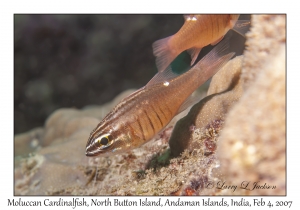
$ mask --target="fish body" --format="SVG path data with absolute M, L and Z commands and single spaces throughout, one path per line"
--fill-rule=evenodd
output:
M 225 54 L 227 47 L 227 40 L 222 42 L 209 53 L 191 69 L 183 74 L 178 76 L 169 69 L 163 72 L 159 72 L 149 81 L 147 85 L 136 91 L 124 99 L 117 105 L 113 109 L 98 125 L 92 132 L 88 140 L 86 147 L 86 156 L 95 156 L 97 155 L 106 156 L 123 152 L 136 148 L 150 140 L 159 132 L 181 111 L 188 107 L 187 99 L 196 89 L 212 76 L 226 63 L 230 60 L 234 53 Z
M 183 51 L 188 50 L 188 53 L 192 56 L 191 66 L 195 62 L 202 48 L 210 44 L 214 45 L 221 41 L 224 36 L 235 24 L 239 17 L 239 15 L 225 14 L 223 15 L 185 15 L 185 23 L 177 33 L 173 35 L 163 39 L 157 41 L 153 43 L 153 52 L 156 57 L 156 61 L 157 67 L 159 72 L 164 71 L 175 58 Z

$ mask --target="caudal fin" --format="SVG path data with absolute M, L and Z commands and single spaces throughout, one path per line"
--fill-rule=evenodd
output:
M 156 65 L 158 69 L 158 72 L 161 72 L 165 70 L 176 57 L 177 55 L 174 53 L 172 51 L 168 43 L 171 37 L 171 36 L 154 42 L 152 46 L 153 48 L 153 53 L 155 57 L 156 55 Z

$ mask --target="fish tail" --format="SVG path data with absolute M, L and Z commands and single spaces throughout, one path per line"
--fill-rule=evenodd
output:
M 201 76 L 201 78 L 209 78 L 213 76 L 220 69 L 235 55 L 235 53 L 229 51 L 229 39 L 225 38 L 195 65 L 195 69 L 199 69 L 200 71 L 199 72 Z
M 156 56 L 156 65 L 158 69 L 158 72 L 161 72 L 165 70 L 176 57 L 178 55 L 170 48 L 169 41 L 171 37 L 170 35 L 169 37 L 155 41 L 152 46 L 154 56 Z

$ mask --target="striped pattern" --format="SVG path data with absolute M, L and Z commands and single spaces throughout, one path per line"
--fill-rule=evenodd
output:
M 239 17 L 239 15 L 221 14 L 215 15 L 194 15 L 197 21 L 186 21 L 179 31 L 173 36 L 171 40 L 170 47 L 173 50 L 177 50 L 179 55 L 182 51 L 192 48 L 202 48 L 214 42 L 225 35 L 231 26 L 231 21 L 236 21 Z
M 176 77 L 171 77 L 169 72 L 170 79 L 168 79 L 169 85 L 165 86 L 164 81 L 160 76 L 169 74 L 160 73 L 149 83 L 144 87 L 138 90 L 122 100 L 98 125 L 92 132 L 87 143 L 86 150 L 86 155 L 89 156 L 101 155 L 106 156 L 113 152 L 114 154 L 126 151 L 137 147 L 145 143 L 151 139 L 169 123 L 177 113 L 183 103 L 196 89 L 212 76 L 232 57 L 234 53 L 230 53 L 225 55 L 227 46 L 225 40 L 216 47 L 190 70 L 183 74 Z M 102 147 L 97 144 L 97 138 L 103 135 L 112 135 L 111 145 Z M 225 56 L 220 57 L 219 52 Z
M 179 108 L 180 103 L 176 106 L 173 106 L 177 104 L 172 103 L 171 91 L 172 89 L 167 88 L 161 84 L 148 88 L 143 88 L 133 93 L 124 99 L 102 120 L 91 134 L 90 139 L 95 139 L 106 132 L 109 133 L 113 130 L 119 131 L 111 134 L 115 138 L 117 134 L 128 133 L 131 137 L 135 139 L 139 138 L 139 141 L 146 142 L 167 125 L 174 116 Z M 160 90 L 162 87 L 165 91 Z

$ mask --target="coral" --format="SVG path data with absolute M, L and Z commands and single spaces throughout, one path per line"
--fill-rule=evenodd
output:
M 243 63 L 242 74 L 241 76 L 244 82 L 244 85 L 246 89 L 249 87 L 256 78 L 258 73 L 263 70 L 262 66 L 264 66 L 270 63 L 270 58 L 276 55 L 281 46 L 286 43 L 286 15 L 277 15 L 252 15 L 251 20 L 252 27 L 250 31 L 246 34 L 247 38 L 245 45 L 246 45 L 246 49 L 244 53 L 245 57 L 245 61 Z
M 245 82 L 247 89 L 237 104 L 228 114 L 225 125 L 219 140 L 218 151 L 218 156 L 221 165 L 219 173 L 223 173 L 222 177 L 229 183 L 241 183 L 245 180 L 250 181 L 249 188 L 253 187 L 254 182 L 259 182 L 259 185 L 265 185 L 276 186 L 276 189 L 256 189 L 251 191 L 241 189 L 235 192 L 239 194 L 256 195 L 285 195 L 286 178 L 285 174 L 286 168 L 285 162 L 286 140 L 285 112 L 286 108 L 285 103 L 285 92 L 286 94 L 285 82 L 285 15 L 266 15 L 264 16 L 253 16 L 254 24 L 253 28 L 249 34 L 247 43 L 252 47 L 245 52 L 244 66 L 241 77 Z M 228 192 L 224 191 L 220 194 L 228 194 Z

